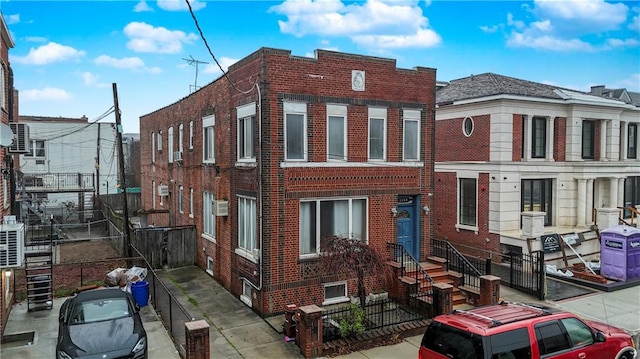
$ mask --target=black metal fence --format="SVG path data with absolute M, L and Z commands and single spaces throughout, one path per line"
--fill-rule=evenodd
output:
M 455 271 L 462 274 L 461 283 L 460 285 L 470 287 L 476 290 L 480 290 L 480 276 L 488 274 L 491 274 L 490 259 L 485 259 L 468 257 L 459 252 L 451 243 L 445 240 L 431 239 L 430 246 L 430 255 L 446 259 L 447 270 Z
M 373 301 L 365 305 L 363 309 L 365 314 L 362 323 L 365 331 L 408 322 L 422 320 L 426 317 L 418 311 L 414 310 L 410 307 L 389 299 L 382 299 L 384 300 Z M 353 315 L 351 305 L 341 305 L 339 307 L 325 310 L 323 314 L 323 340 L 326 342 L 340 337 L 340 326 L 344 325 L 344 321 L 348 318 Z

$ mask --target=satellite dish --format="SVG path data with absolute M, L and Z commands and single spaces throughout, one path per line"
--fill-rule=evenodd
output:
M 14 134 L 11 128 L 11 127 L 6 124 L 2 123 L 0 123 L 0 146 L 3 147 L 7 147 L 11 146 L 12 143 L 14 138 Z

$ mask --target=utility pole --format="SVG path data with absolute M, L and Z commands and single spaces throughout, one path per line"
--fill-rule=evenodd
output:
M 114 106 L 116 122 L 118 152 L 121 188 L 123 192 L 124 211 L 125 235 L 124 242 L 125 250 L 125 254 L 128 259 L 128 265 L 130 268 L 130 259 L 132 256 L 130 237 L 127 192 L 125 177 L 124 155 L 123 151 L 122 134 L 123 131 L 121 123 L 121 116 L 119 108 L 117 92 L 117 83 L 112 83 L 114 102 Z

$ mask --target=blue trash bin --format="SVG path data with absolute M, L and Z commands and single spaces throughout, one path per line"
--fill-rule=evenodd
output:
M 148 304 L 149 290 L 149 283 L 145 281 L 140 281 L 131 283 L 131 292 L 134 299 L 139 306 L 142 307 L 146 306 Z

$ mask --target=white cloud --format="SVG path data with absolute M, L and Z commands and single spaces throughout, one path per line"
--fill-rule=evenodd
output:
M 512 26 L 518 29 L 522 29 L 525 28 L 525 24 L 523 21 L 515 20 L 514 21 L 513 15 L 512 13 L 508 13 L 507 16 L 507 25 Z
M 42 89 L 32 89 L 20 91 L 20 101 L 23 102 L 48 101 L 64 101 L 74 98 L 71 94 L 62 89 L 56 88 L 47 87 Z
M 634 73 L 628 76 L 628 78 L 620 80 L 613 85 L 612 88 L 625 88 L 629 91 L 636 92 L 640 92 L 640 73 Z
M 579 39 L 563 39 L 552 36 L 539 36 L 535 37 L 520 33 L 513 33 L 507 44 L 514 47 L 526 47 L 545 50 L 554 51 L 572 52 L 573 51 L 593 51 L 594 49 L 592 45 Z
M 47 38 L 46 37 L 32 36 L 28 36 L 24 38 L 25 43 L 26 42 L 46 42 L 47 40 Z
M 128 69 L 136 71 L 142 71 L 152 73 L 159 73 L 163 71 L 158 67 L 152 67 L 150 68 L 145 66 L 144 62 L 141 58 L 137 57 L 114 58 L 107 55 L 101 55 L 94 60 L 95 64 L 108 66 L 121 69 Z
M 74 48 L 53 42 L 49 42 L 48 44 L 35 48 L 31 48 L 27 56 L 14 56 L 11 60 L 18 63 L 30 65 L 43 65 L 58 62 L 77 59 L 85 55 L 84 51 L 74 49 Z
M 635 47 L 639 45 L 640 45 L 640 41 L 637 39 L 630 38 L 626 39 L 618 39 L 612 38 L 607 40 L 607 44 L 611 47 L 613 48 L 628 47 Z
M 286 16 L 287 19 L 278 21 L 281 32 L 299 37 L 307 35 L 330 36 L 347 36 L 360 45 L 375 47 L 393 48 L 406 47 L 426 47 L 433 46 L 440 42 L 440 36 L 429 28 L 429 21 L 423 14 L 417 0 L 368 0 L 364 3 L 356 2 L 346 5 L 340 0 L 286 0 L 279 5 L 271 7 L 269 11 Z
M 640 33 L 640 15 L 637 15 L 633 17 L 631 22 L 628 26 L 629 29 L 636 32 L 636 33 Z
M 146 2 L 145 0 L 141 0 L 136 4 L 134 8 L 134 12 L 149 12 L 154 11 Z
M 203 70 L 203 73 L 207 74 L 218 75 L 222 74 L 221 70 L 220 69 L 217 64 L 213 63 L 208 63 Z M 232 65 L 238 61 L 239 59 L 232 58 L 226 57 L 221 57 L 219 60 L 220 65 L 226 73 L 228 71 L 228 67 Z
M 478 28 L 485 33 L 495 33 L 498 29 L 499 27 L 496 25 L 492 26 L 482 25 Z
M 162 27 L 154 27 L 148 24 L 139 22 L 132 22 L 124 27 L 124 34 L 130 39 L 126 46 L 135 52 L 158 53 L 164 53 L 173 54 L 181 52 L 183 43 L 191 43 L 198 37 L 194 34 L 186 34 L 185 32 L 177 30 L 173 31 Z
M 188 10 L 188 6 L 184 0 L 158 0 L 157 3 L 158 7 L 166 11 L 183 11 Z M 191 7 L 193 11 L 200 10 L 206 6 L 206 2 L 201 2 L 197 0 L 188 0 Z
M 538 21 L 532 22 L 531 27 L 542 32 L 548 32 L 552 30 L 553 28 L 550 21 L 548 20 L 544 20 L 546 21 Z
M 10 25 L 15 24 L 20 22 L 20 15 L 18 14 L 12 14 L 7 17 L 7 25 Z
M 591 31 L 596 33 L 609 30 L 613 30 L 617 28 L 626 21 L 627 15 L 628 7 L 622 3 L 609 3 L 603 0 L 534 0 L 535 7 L 533 11 L 540 14 L 540 17 L 547 17 L 553 19 L 561 19 L 569 23 L 573 26 L 580 24 L 588 24 Z
M 110 86 L 111 85 L 107 83 L 99 82 L 99 76 L 93 74 L 89 72 L 83 72 L 81 75 L 85 85 L 88 86 L 101 88 L 105 88 Z

